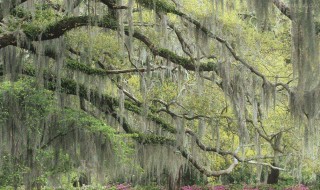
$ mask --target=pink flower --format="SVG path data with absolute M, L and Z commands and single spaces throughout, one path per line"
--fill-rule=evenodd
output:
M 222 185 L 217 185 L 219 186 L 214 186 L 212 190 L 226 190 L 226 187 Z
M 187 186 L 181 187 L 181 190 L 201 190 L 201 188 L 195 185 L 191 186 Z
M 120 184 L 116 186 L 116 189 L 119 190 L 131 190 L 131 185 L 129 184 Z
M 298 185 L 294 187 L 287 188 L 284 190 L 309 190 L 309 188 L 308 187 L 301 184 L 299 185 Z

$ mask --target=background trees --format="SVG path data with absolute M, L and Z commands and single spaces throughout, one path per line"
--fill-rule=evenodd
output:
M 60 186 L 68 175 L 70 184 L 75 175 L 87 175 L 91 184 L 122 181 L 140 184 L 147 183 L 167 184 L 172 190 L 186 181 L 188 171 L 206 177 L 229 176 L 219 179 L 226 183 L 236 181 L 278 183 L 280 170 L 283 179 L 293 174 L 295 181 L 311 182 L 318 173 L 318 141 L 317 137 L 318 101 L 318 37 L 319 7 L 315 1 L 259 1 L 153 0 L 52 1 L 17 1 L 1 1 L 1 34 L 0 38 L 1 64 L 1 148 L 0 152 L 2 169 L 0 175 L 1 184 L 17 187 L 24 184 L 26 188 L 45 186 Z M 238 176 L 247 170 L 252 171 L 246 180 Z

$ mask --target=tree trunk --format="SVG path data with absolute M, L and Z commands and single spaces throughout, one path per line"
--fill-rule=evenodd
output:
M 268 175 L 267 184 L 276 184 L 278 183 L 280 171 L 277 169 L 275 169 L 271 168 L 271 173 Z M 277 166 L 277 164 L 273 163 L 274 166 Z
M 276 167 L 280 166 L 279 165 L 279 158 L 280 152 L 277 150 L 280 150 L 280 146 L 282 135 L 282 133 L 279 133 L 274 139 L 274 157 L 272 165 Z M 280 172 L 278 169 L 271 168 L 271 172 L 268 176 L 267 183 L 270 184 L 277 184 L 279 180 L 279 176 Z

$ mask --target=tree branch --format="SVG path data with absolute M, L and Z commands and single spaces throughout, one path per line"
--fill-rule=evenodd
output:
M 290 9 L 285 3 L 280 0 L 272 0 L 273 4 L 287 17 L 291 20 L 292 18 L 291 14 Z

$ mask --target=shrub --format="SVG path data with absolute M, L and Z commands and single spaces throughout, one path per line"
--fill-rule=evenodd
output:
M 181 187 L 181 190 L 201 190 L 201 187 L 194 185 L 192 186 L 185 186 Z
M 219 186 L 214 186 L 212 190 L 227 190 L 227 187 L 223 185 L 217 185 Z
M 293 187 L 287 188 L 284 190 L 309 190 L 309 188 L 308 187 L 301 184 Z

